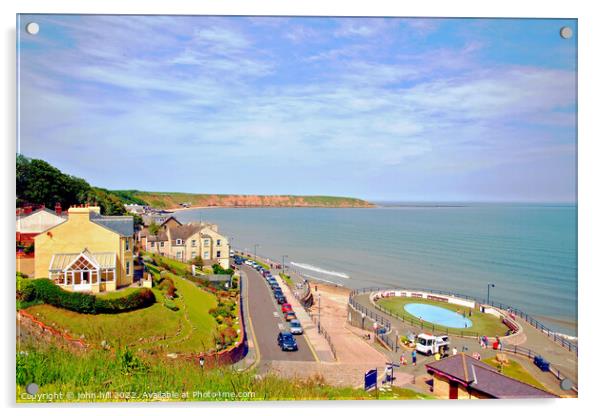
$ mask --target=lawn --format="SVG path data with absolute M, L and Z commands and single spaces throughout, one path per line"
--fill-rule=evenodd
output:
M 466 329 L 450 328 L 435 324 L 435 330 L 446 332 L 447 330 L 451 334 L 469 331 L 478 333 L 480 335 L 486 335 L 490 337 L 505 335 L 508 328 L 502 323 L 500 319 L 492 315 L 483 313 L 470 308 L 438 301 L 408 297 L 391 297 L 378 300 L 377 303 L 380 307 L 396 315 L 405 317 L 418 318 L 405 311 L 404 306 L 411 303 L 417 303 L 433 305 L 463 314 L 463 311 L 472 322 L 472 326 Z M 424 320 L 424 326 L 432 328 L 433 323 Z M 473 313 L 469 317 L 469 311 Z
M 170 401 L 283 400 L 344 400 L 355 399 L 366 400 L 375 398 L 375 392 L 366 392 L 362 389 L 325 385 L 319 377 L 302 380 L 283 378 L 268 374 L 258 377 L 255 371 L 240 372 L 226 368 L 200 371 L 198 367 L 182 360 L 165 358 L 149 361 L 147 356 L 134 352 L 127 360 L 124 351 L 91 350 L 83 352 L 71 352 L 47 345 L 21 345 L 16 356 L 16 400 L 21 403 L 32 403 L 39 397 L 43 401 L 101 402 L 112 401 L 125 401 L 126 397 L 110 396 L 106 392 L 128 392 L 127 401 Z M 391 392 L 379 392 L 379 400 L 401 399 L 424 399 L 432 397 L 409 390 L 394 387 Z M 33 381 L 39 386 L 37 396 L 28 398 L 25 392 L 25 386 Z M 56 392 L 71 392 L 70 396 L 55 397 L 49 394 Z M 195 395 L 196 392 L 220 392 L 220 395 Z M 170 396 L 159 396 L 169 391 Z M 188 392 L 187 397 L 181 395 Z M 179 396 L 171 395 L 176 392 Z
M 134 346 L 148 351 L 176 353 L 184 353 L 199 352 L 214 346 L 213 336 L 216 326 L 215 320 L 207 311 L 217 305 L 215 296 L 197 287 L 192 283 L 180 277 L 172 276 L 179 296 L 173 300 L 180 310 L 172 311 L 163 305 L 164 296 L 162 292 L 153 288 L 157 301 L 154 305 L 144 309 L 116 314 L 101 314 L 95 315 L 81 314 L 44 304 L 30 307 L 27 311 L 45 323 L 67 331 L 73 336 L 79 337 L 83 335 L 85 342 L 98 345 L 104 340 L 114 347 L 122 346 Z
M 522 366 L 517 362 L 512 360 L 508 360 L 508 364 L 505 364 L 502 368 L 502 374 L 520 381 L 540 389 L 547 391 L 547 389 L 537 380 Z M 482 361 L 488 364 L 495 368 L 499 368 L 499 364 L 493 356 Z

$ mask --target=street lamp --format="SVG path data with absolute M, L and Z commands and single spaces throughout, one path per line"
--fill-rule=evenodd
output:
M 489 306 L 490 302 L 490 288 L 494 288 L 495 286 L 495 284 L 493 283 L 488 283 L 487 288 L 487 303 Z
M 322 295 L 318 294 L 318 333 L 321 333 L 321 314 L 320 316 L 321 310 L 321 296 Z
M 288 255 L 283 255 L 282 258 L 282 268 L 283 270 L 281 271 L 285 272 L 285 258 L 288 258 Z
M 254 258 L 255 262 L 257 258 L 256 250 L 258 246 L 261 246 L 258 244 L 254 244 Z

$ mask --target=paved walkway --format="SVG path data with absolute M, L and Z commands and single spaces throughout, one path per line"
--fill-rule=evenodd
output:
M 516 338 L 516 342 L 523 348 L 528 348 L 537 353 L 542 355 L 564 374 L 576 382 L 577 378 L 577 359 L 576 355 L 551 340 L 544 334 L 526 322 L 517 318 L 523 327 L 525 336 Z M 516 354 L 509 354 L 511 359 L 518 362 L 534 377 L 553 393 L 560 395 L 575 395 L 571 392 L 565 392 L 560 389 L 558 379 L 550 373 L 541 372 L 527 357 Z M 420 329 L 383 313 L 375 308 L 369 298 L 369 293 L 356 295 L 355 300 L 363 306 L 386 317 L 391 322 L 393 334 L 405 335 L 409 332 L 418 333 Z M 450 342 L 452 347 L 456 347 L 458 351 L 466 350 L 468 354 L 477 351 L 483 359 L 495 356 L 499 352 L 491 349 L 483 350 L 480 346 L 478 340 L 450 335 Z M 434 359 L 418 354 L 418 365 L 414 367 L 403 367 L 400 372 L 409 372 L 415 376 L 419 386 L 425 373 L 424 364 Z M 397 353 L 387 352 L 392 359 L 398 358 L 405 351 L 406 358 L 409 359 L 410 349 L 401 348 Z

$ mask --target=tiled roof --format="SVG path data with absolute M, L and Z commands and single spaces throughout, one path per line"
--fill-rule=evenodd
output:
M 106 216 L 96 215 L 90 214 L 90 220 L 95 223 L 105 227 L 123 236 L 132 236 L 134 233 L 134 224 L 132 216 Z
M 551 398 L 557 396 L 499 373 L 496 369 L 461 352 L 460 354 L 427 364 L 426 367 L 429 372 L 435 372 L 444 376 L 448 376 L 469 386 L 470 388 L 488 395 L 495 398 L 505 399 L 518 398 Z
M 187 224 L 174 227 L 169 229 L 170 236 L 172 241 L 179 239 L 186 240 L 194 234 L 202 230 L 202 225 L 198 223 L 190 223 L 192 224 Z

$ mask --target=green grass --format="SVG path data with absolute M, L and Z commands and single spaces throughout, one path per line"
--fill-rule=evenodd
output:
M 295 379 L 282 379 L 272 375 L 257 376 L 256 372 L 239 372 L 226 368 L 201 371 L 195 363 L 174 359 L 159 359 L 141 354 L 127 354 L 123 351 L 92 350 L 83 352 L 64 351 L 55 347 L 21 345 L 16 357 L 17 367 L 16 371 L 17 379 L 16 400 L 21 403 L 32 403 L 25 391 L 25 386 L 34 380 L 39 386 L 38 397 L 40 402 L 48 402 L 49 394 L 62 393 L 62 398 L 57 395 L 54 401 L 95 402 L 127 400 L 116 396 L 114 392 L 131 392 L 128 401 L 158 401 L 157 392 L 177 392 L 180 397 L 170 396 L 167 400 L 183 401 L 268 400 L 324 400 L 373 399 L 376 394 L 362 389 L 334 387 L 327 385 L 318 377 L 305 380 Z M 395 388 L 389 393 L 379 392 L 379 400 L 399 399 L 423 399 L 431 397 L 406 389 Z M 100 393 L 113 392 L 111 396 L 100 397 Z M 210 392 L 222 392 L 221 397 Z M 180 395 L 188 391 L 187 397 Z
M 417 303 L 433 305 L 456 312 L 465 313 L 467 318 L 471 320 L 473 325 L 467 329 L 459 328 L 449 328 L 435 324 L 435 330 L 444 332 L 448 331 L 451 334 L 470 331 L 478 333 L 480 335 L 486 335 L 490 337 L 505 335 L 508 328 L 502 323 L 500 319 L 492 315 L 479 312 L 470 308 L 452 304 L 437 301 L 407 297 L 391 297 L 378 300 L 377 303 L 380 307 L 396 315 L 418 319 L 419 317 L 414 316 L 405 311 L 404 306 L 411 303 Z M 431 330 L 434 323 L 424 320 L 424 327 Z M 470 309 L 473 315 L 468 317 Z
M 271 268 L 269 265 L 258 260 L 257 260 L 252 256 L 241 256 L 244 258 L 249 260 L 254 261 L 262 267 L 267 270 L 270 270 Z
M 285 282 L 289 287 L 293 288 L 293 284 L 291 279 L 290 276 L 286 275 L 287 274 L 280 272 L 282 273 L 279 273 L 280 276 Z
M 547 391 L 547 389 L 536 379 L 522 366 L 517 362 L 509 359 L 507 364 L 502 367 L 502 374 L 520 381 L 524 383 L 528 384 L 534 387 Z M 488 364 L 495 368 L 499 368 L 499 364 L 493 356 L 482 361 Z
M 197 287 L 192 283 L 177 276 L 171 275 L 179 296 L 174 301 L 180 310 L 174 312 L 163 305 L 164 294 L 154 287 L 153 290 L 158 302 L 148 308 L 117 314 L 103 314 L 93 315 L 81 314 L 47 305 L 35 305 L 26 310 L 43 322 L 69 332 L 73 336 L 79 337 L 83 334 L 85 342 L 98 345 L 104 340 L 113 346 L 132 346 L 154 352 L 187 353 L 198 352 L 214 347 L 214 334 L 216 323 L 213 317 L 208 313 L 209 309 L 215 307 L 217 303 L 215 296 Z

